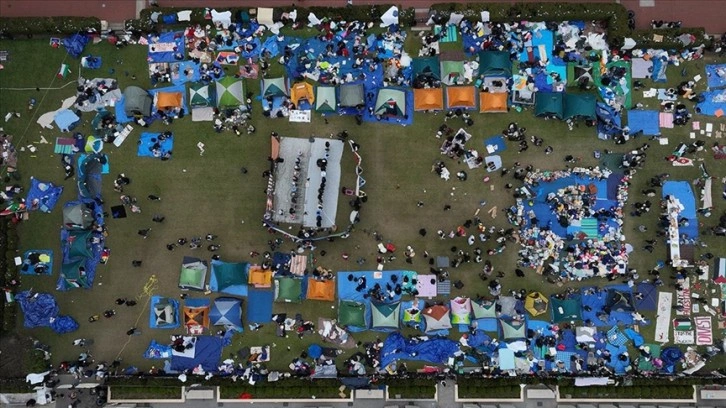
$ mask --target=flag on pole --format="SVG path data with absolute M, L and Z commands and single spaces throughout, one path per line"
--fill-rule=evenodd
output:
M 71 73 L 70 69 L 68 64 L 63 63 L 60 68 L 57 74 L 57 78 L 64 79 L 68 76 L 67 75 Z

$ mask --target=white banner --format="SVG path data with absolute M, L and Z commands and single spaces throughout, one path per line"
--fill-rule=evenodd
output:
M 676 314 L 680 316 L 690 316 L 692 309 L 692 304 L 689 278 L 685 278 L 682 284 L 682 290 L 676 292 L 676 305 L 681 306 L 681 310 L 677 310 Z
M 696 344 L 701 346 L 706 345 L 713 345 L 713 333 L 712 320 L 711 316 L 699 316 L 694 318 L 696 329 Z
M 673 294 L 669 292 L 659 292 L 658 301 L 658 306 L 656 320 L 655 342 L 656 341 L 660 343 L 665 343 L 669 342 L 669 334 L 671 322 L 671 311 L 673 298 Z
M 311 110 L 289 110 L 289 122 L 304 123 L 311 123 Z
M 695 343 L 695 331 L 682 331 L 674 330 L 674 343 L 677 344 L 691 345 Z

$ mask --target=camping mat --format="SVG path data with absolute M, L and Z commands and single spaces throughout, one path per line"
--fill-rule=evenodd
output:
M 59 154 L 73 154 L 73 146 L 75 145 L 75 141 L 73 138 L 69 138 L 57 137 L 56 142 L 54 149 L 54 153 Z
M 640 357 L 638 363 L 638 370 L 643 371 L 654 371 L 655 367 L 653 364 L 653 358 L 657 358 L 660 356 L 661 346 L 658 344 L 646 344 L 643 346 L 649 347 L 651 355 L 651 359 L 647 360 L 643 357 Z
M 458 39 L 458 31 L 456 25 L 447 25 L 444 35 L 443 33 L 439 42 L 444 43 L 456 42 Z M 435 34 L 440 34 L 444 30 L 442 26 L 438 25 L 435 28 Z

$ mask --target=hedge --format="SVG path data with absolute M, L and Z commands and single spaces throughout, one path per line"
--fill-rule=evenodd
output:
M 101 30 L 101 19 L 94 17 L 41 17 L 37 18 L 25 17 L 2 17 L 0 20 L 0 35 L 5 36 L 43 34 L 71 34 L 79 32 L 97 32 Z
M 384 382 L 388 387 L 388 394 L 390 399 L 399 399 L 403 400 L 410 399 L 433 399 L 436 394 L 436 379 L 420 378 L 415 379 L 388 379 Z
M 664 385 L 662 383 L 659 385 L 653 385 L 643 386 L 639 385 L 627 386 L 595 386 L 585 387 L 563 386 L 559 388 L 559 393 L 561 398 L 583 399 L 689 399 L 693 398 L 694 392 L 693 386 L 687 385 L 678 385 L 674 384 Z
M 154 387 L 146 386 L 117 386 L 109 387 L 111 391 L 111 398 L 115 400 L 130 400 L 153 399 L 168 399 L 170 400 L 182 398 L 182 392 L 180 384 L 175 386 L 158 386 Z
M 207 8 L 200 8 L 155 7 L 141 10 L 139 20 L 127 21 L 127 25 L 145 31 L 175 27 L 185 27 L 191 24 L 211 24 L 211 20 L 205 18 Z M 379 5 L 368 5 L 345 7 L 274 7 L 273 19 L 279 20 L 283 13 L 295 10 L 297 11 L 298 20 L 307 23 L 307 17 L 311 12 L 321 19 L 325 17 L 337 20 L 356 21 L 377 21 L 394 4 L 383 4 Z M 169 25 L 163 23 L 163 18 L 159 17 L 157 24 L 151 21 L 151 13 L 161 13 L 161 16 L 174 14 L 182 10 L 191 10 L 190 21 L 177 23 Z M 231 7 L 223 9 L 232 12 L 232 21 L 238 21 L 241 12 L 248 12 L 256 7 Z M 413 10 L 406 12 L 410 24 L 413 18 Z
M 0 253 L 0 285 L 5 288 L 8 283 L 14 279 L 19 279 L 19 272 L 17 267 L 15 267 L 14 259 L 18 248 L 18 243 L 17 226 L 10 221 L 11 217 L 0 217 L 0 248 L 4 248 Z M 0 293 L 0 320 L 3 324 L 0 328 L 0 333 L 8 333 L 13 332 L 16 327 L 17 317 L 17 303 L 6 303 L 5 295 Z

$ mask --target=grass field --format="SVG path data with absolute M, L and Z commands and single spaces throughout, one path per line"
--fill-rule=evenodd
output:
M 502 211 L 514 202 L 504 184 L 518 181 L 494 172 L 489 183 L 484 183 L 485 169 L 471 170 L 467 181 L 444 181 L 431 172 L 431 165 L 442 158 L 439 152 L 440 140 L 433 137 L 444 116 L 416 113 L 413 126 L 366 124 L 357 127 L 352 117 L 330 116 L 328 125 L 315 113 L 311 124 L 291 124 L 286 121 L 263 119 L 257 102 L 253 113 L 257 134 L 238 137 L 231 133 L 215 134 L 210 122 L 192 123 L 188 117 L 174 122 L 175 145 L 173 159 L 165 162 L 136 156 L 137 129 L 121 147 L 106 146 L 104 152 L 110 156 L 111 173 L 102 180 L 106 207 L 120 203 L 111 186 L 115 175 L 122 172 L 133 180 L 124 193 L 138 197 L 143 211 L 123 219 L 107 219 L 109 234 L 106 245 L 113 250 L 108 264 L 98 268 L 93 290 L 54 291 L 61 257 L 56 257 L 53 277 L 23 277 L 23 288 L 55 293 L 62 313 L 73 316 L 80 324 L 78 332 L 57 336 L 48 329 L 25 330 L 19 315 L 18 334 L 39 338 L 53 348 L 53 363 L 75 358 L 79 350 L 71 346 L 73 338 L 94 338 L 93 353 L 97 361 L 123 358 L 123 365 L 134 365 L 145 370 L 155 363 L 141 357 L 152 338 L 164 343 L 174 331 L 148 329 L 148 308 L 144 291 L 154 275 L 153 293 L 179 298 L 178 273 L 183 255 L 209 256 L 205 249 L 167 251 L 165 245 L 178 239 L 214 233 L 219 236 L 221 259 L 231 261 L 251 261 L 249 251 L 264 252 L 271 237 L 261 224 L 265 203 L 263 170 L 267 169 L 271 130 L 288 137 L 327 137 L 346 129 L 361 148 L 368 200 L 361 213 L 361 221 L 350 238 L 320 243 L 315 252 L 315 263 L 335 271 L 375 269 L 376 246 L 373 231 L 402 248 L 411 244 L 419 254 L 411 267 L 401 255 L 385 269 L 412 269 L 425 274 L 429 265 L 422 255 L 425 249 L 433 256 L 449 254 L 452 246 L 468 249 L 464 238 L 440 241 L 435 233 L 437 229 L 450 230 L 470 219 L 478 208 L 487 227 L 510 228 Z M 134 84 L 148 88 L 145 46 L 131 46 L 118 50 L 106 43 L 89 45 L 85 52 L 103 57 L 103 67 L 95 71 L 83 70 L 61 49 L 52 49 L 44 39 L 0 41 L 0 49 L 10 51 L 10 60 L 0 74 L 0 115 L 16 110 L 23 115 L 2 125 L 18 148 L 36 143 L 42 135 L 52 143 L 59 131 L 42 129 L 34 122 L 39 114 L 59 108 L 61 100 L 75 94 L 74 77 L 117 77 L 121 88 Z M 501 156 L 508 167 L 516 161 L 542 169 L 563 169 L 565 154 L 582 158 L 581 166 L 597 166 L 592 151 L 610 149 L 623 154 L 647 141 L 640 139 L 623 146 L 596 139 L 595 129 L 582 126 L 570 132 L 564 122 L 536 119 L 530 110 L 505 114 L 474 114 L 473 137 L 468 146 L 484 151 L 483 140 L 502 131 L 513 120 L 555 148 L 552 156 L 533 146 L 521 156 L 513 144 Z M 680 141 L 688 143 L 689 127 L 662 130 L 671 141 L 667 147 L 651 141 L 646 167 L 638 172 L 631 186 L 631 202 L 643 200 L 639 193 L 653 175 L 669 171 L 671 179 L 692 181 L 701 174 L 697 167 L 672 167 L 664 159 Z M 271 324 L 258 332 L 238 334 L 222 358 L 244 346 L 273 344 L 271 369 L 283 369 L 312 342 L 319 342 L 318 336 L 276 338 Z M 64 181 L 60 157 L 53 154 L 53 144 L 36 144 L 38 151 L 20 153 L 22 184 L 27 187 L 31 176 L 65 186 L 61 203 L 77 198 L 74 180 Z M 51 214 L 33 213 L 20 229 L 22 250 L 49 248 L 60 254 L 59 233 L 62 218 L 59 205 Z M 662 241 L 652 254 L 642 251 L 643 241 L 655 235 L 635 232 L 640 223 L 655 231 L 658 210 L 640 218 L 626 217 L 624 227 L 628 240 L 636 249 L 629 266 L 645 272 L 667 257 Z M 490 258 L 496 270 L 508 273 L 503 282 L 505 291 L 522 288 L 550 293 L 559 290 L 528 269 L 526 279 L 513 276 L 518 247 L 510 246 L 505 252 Z M 699 219 L 704 231 L 726 210 L 726 202 L 720 198 L 724 168 L 707 149 L 696 156 L 719 180 L 714 183 L 714 216 Z M 338 315 L 332 303 L 308 302 L 297 304 L 275 304 L 275 313 L 301 314 L 307 319 Z M 451 270 L 452 280 L 462 279 L 466 287 L 451 294 L 486 294 L 486 284 L 477 277 L 482 265 L 471 263 Z M 701 235 L 708 247 L 698 250 L 726 256 L 723 238 Z M 343 186 L 354 185 L 352 156 L 347 150 L 343 159 Z M 340 198 L 337 224 L 344 225 L 348 217 L 348 197 Z M 117 316 L 88 324 L 87 317 L 116 307 Z M 54 79 L 61 62 L 70 63 L 73 73 L 66 80 Z M 688 77 L 704 73 L 704 61 L 686 63 Z M 139 297 L 136 307 L 114 306 L 116 297 Z M 668 87 L 681 82 L 680 68 L 668 67 Z M 385 337 L 383 333 L 367 332 L 354 335 L 361 342 Z M 634 100 L 657 110 L 657 101 L 635 93 Z M 697 116 L 696 120 L 717 126 L 726 120 Z M 640 329 L 647 341 L 653 341 L 653 324 Z M 445 159 L 452 174 L 467 166 Z M 134 325 L 142 329 L 142 335 L 129 337 L 124 333 Z M 246 80 L 247 89 L 259 94 L 259 81 Z M 152 227 L 149 239 L 141 239 L 136 230 Z M 151 217 L 158 213 L 167 217 L 163 224 L 152 223 Z M 708 365 L 712 368 L 724 367 L 725 360 L 718 357 Z M 494 220 L 485 213 L 495 205 L 500 211 Z M 84 114 L 82 130 L 87 130 L 93 115 Z M 606 284 L 601 280 L 569 283 L 568 285 Z M 200 141 L 206 145 L 206 154 L 200 157 L 196 145 Z M 146 201 L 147 194 L 160 195 L 162 202 Z M 25 109 L 30 98 L 39 101 L 34 110 Z M 143 260 L 142 268 L 132 268 L 131 260 Z M 161 123 L 153 124 L 151 131 L 166 130 Z M 489 241 L 480 247 L 485 251 L 497 244 Z M 295 245 L 286 241 L 281 250 L 292 250 Z M 430 232 L 425 238 L 417 233 L 422 227 Z M 275 64 L 272 75 L 281 73 L 283 68 Z M 353 262 L 360 257 L 366 258 L 362 267 Z M 343 260 L 341 253 L 350 253 L 350 261 Z M 248 174 L 240 174 L 241 166 L 248 168 Z M 703 90 L 705 80 L 700 82 L 697 91 Z M 704 137 L 709 147 L 715 141 Z M 663 274 L 668 285 L 670 272 Z M 447 203 L 453 210 L 442 211 Z

